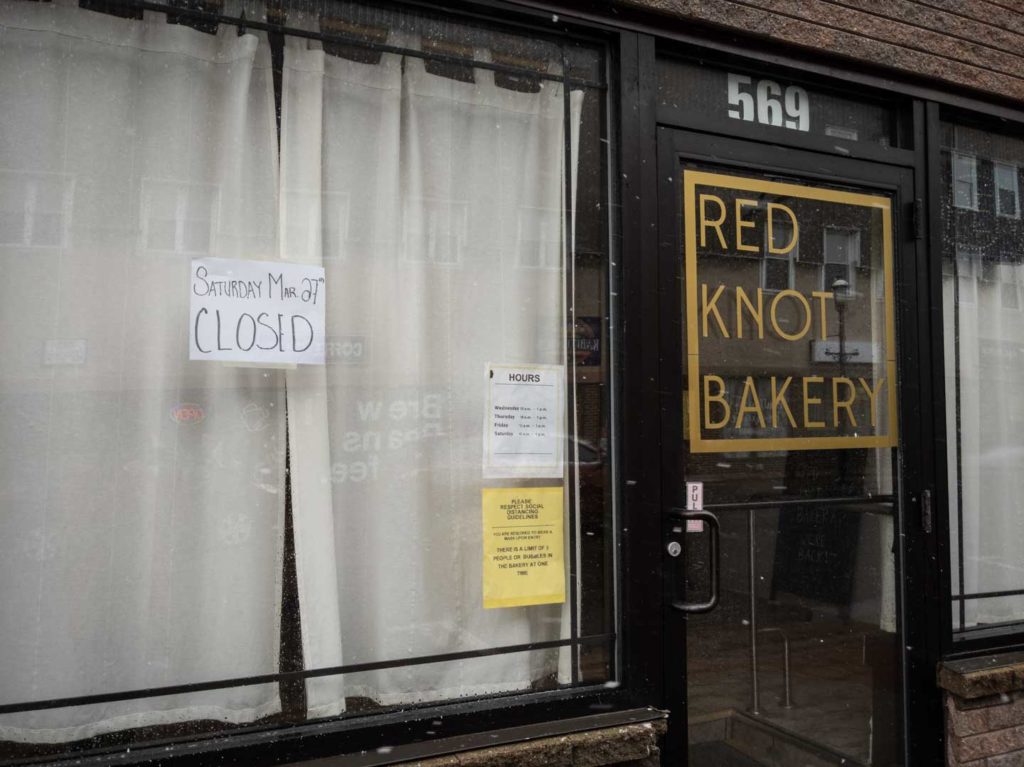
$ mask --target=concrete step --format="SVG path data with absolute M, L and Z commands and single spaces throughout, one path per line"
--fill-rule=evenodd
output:
M 729 718 L 725 743 L 763 767 L 866 767 L 858 761 L 821 745 L 810 741 L 750 715 L 741 713 L 734 713 Z
M 717 742 L 708 742 L 691 745 L 689 752 L 689 767 L 762 767 L 761 763 L 755 761 L 721 740 Z

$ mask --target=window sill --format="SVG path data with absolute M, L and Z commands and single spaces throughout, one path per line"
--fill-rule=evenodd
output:
M 666 714 L 660 710 L 646 709 L 621 714 L 610 719 L 606 717 L 590 717 L 562 722 L 567 729 L 563 734 L 537 738 L 519 728 L 481 733 L 476 744 L 472 738 L 453 739 L 446 750 L 444 741 L 434 742 L 436 757 L 424 759 L 408 749 L 400 747 L 389 749 L 386 755 L 370 762 L 362 755 L 354 762 L 347 756 L 330 757 L 302 763 L 292 763 L 283 767 L 348 767 L 352 765 L 404 765 L 420 767 L 505 767 L 511 764 L 542 764 L 548 767 L 611 767 L 619 765 L 659 764 L 659 742 L 666 730 Z M 601 729 L 591 729 L 604 718 Z
M 938 682 L 939 687 L 962 699 L 971 700 L 996 695 L 1003 695 L 1014 692 L 1024 691 L 1024 652 L 1013 652 L 945 662 L 939 665 Z

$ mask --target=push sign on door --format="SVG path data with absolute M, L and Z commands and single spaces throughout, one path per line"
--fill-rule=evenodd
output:
M 686 511 L 703 511 L 703 482 L 686 482 Z M 704 523 L 700 520 L 686 520 L 686 533 L 700 533 L 704 531 Z

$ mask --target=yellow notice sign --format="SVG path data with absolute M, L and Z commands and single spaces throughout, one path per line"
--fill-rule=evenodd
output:
M 564 496 L 562 487 L 535 487 L 531 488 L 485 488 L 482 492 L 483 524 L 483 600 L 485 608 L 491 608 L 560 603 L 565 602 L 565 577 L 563 536 Z

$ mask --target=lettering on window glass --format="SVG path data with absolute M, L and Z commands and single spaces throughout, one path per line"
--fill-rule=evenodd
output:
M 327 365 L 363 366 L 369 363 L 370 357 L 370 350 L 369 337 L 362 335 L 342 335 L 340 336 L 327 336 L 325 354 L 325 360 Z
M 696 171 L 684 171 L 686 349 L 688 385 L 687 435 L 694 453 L 891 447 L 896 444 L 896 380 L 891 201 L 887 197 Z M 796 277 L 765 279 L 776 262 L 798 272 Z M 858 291 L 853 290 L 858 270 L 867 272 Z M 796 260 L 801 241 L 806 247 Z
M 826 136 L 852 141 L 857 141 L 859 138 L 859 132 L 854 128 L 835 125 L 827 125 L 824 132 Z
M 727 80 L 727 100 L 730 107 L 727 114 L 730 118 L 806 132 L 810 131 L 810 108 L 809 97 L 806 90 L 798 86 L 783 86 L 775 81 L 766 79 L 754 80 L 749 76 L 729 72 Z
M 330 481 L 333 485 L 372 483 L 388 479 L 388 467 L 400 463 L 405 471 L 411 474 L 428 471 L 430 450 L 424 448 L 432 443 L 450 437 L 445 426 L 449 423 L 448 399 L 440 393 L 418 387 L 413 389 L 397 387 L 392 389 L 362 389 L 353 397 L 353 392 L 343 389 L 332 389 L 329 395 L 332 407 L 338 412 L 339 447 L 330 468 Z

